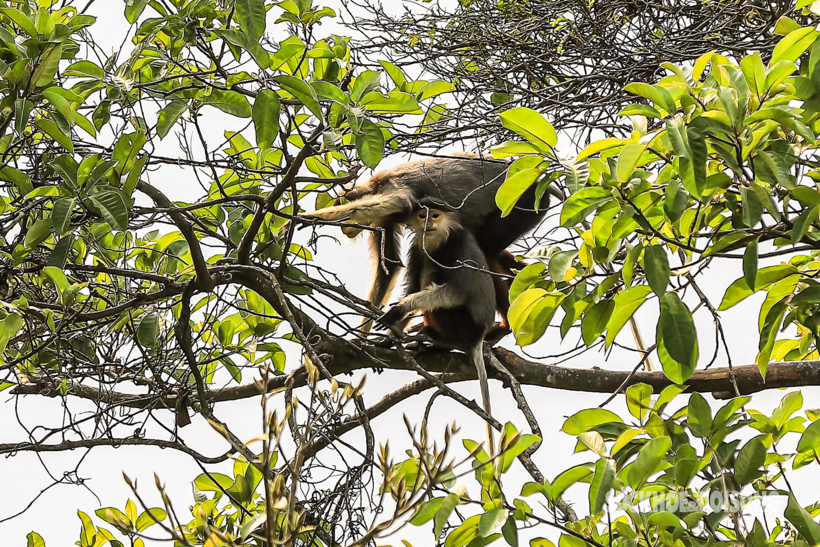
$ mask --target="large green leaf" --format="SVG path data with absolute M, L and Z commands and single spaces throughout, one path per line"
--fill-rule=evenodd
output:
M 519 107 L 504 112 L 499 115 L 504 127 L 524 137 L 530 142 L 546 153 L 557 144 L 557 135 L 552 125 L 539 113 L 529 108 Z
M 71 215 L 76 202 L 75 198 L 63 198 L 55 200 L 52 212 L 52 224 L 55 231 L 59 236 L 65 233 L 70 225 Z
M 812 27 L 805 27 L 793 31 L 781 40 L 774 49 L 769 63 L 769 67 L 773 67 L 782 60 L 795 61 L 812 45 L 817 37 L 820 33 Z
M 665 295 L 671 273 L 665 248 L 660 245 L 652 245 L 645 248 L 644 253 L 644 265 L 648 282 L 653 291 L 661 298 Z
M 253 40 L 258 42 L 264 34 L 266 27 L 266 12 L 264 0 L 235 0 L 235 9 L 239 24 L 243 31 Z
M 797 448 L 798 452 L 806 452 L 820 449 L 820 420 L 817 420 L 809 425 L 802 434 L 798 443 Z
M 546 170 L 548 165 L 545 161 L 535 168 L 524 169 L 513 174 L 510 171 L 505 181 L 499 189 L 496 195 L 496 204 L 502 212 L 502 216 L 507 216 L 512 212 L 521 196 L 525 193 Z
M 573 467 L 563 472 L 556 477 L 549 489 L 549 498 L 554 501 L 558 500 L 563 492 L 572 485 L 580 481 L 589 480 L 594 471 L 590 468 L 590 464 L 583 464 Z
M 614 461 L 608 458 L 600 458 L 596 464 L 594 475 L 590 484 L 589 494 L 590 514 L 595 515 L 601 511 L 606 501 L 608 494 L 614 485 L 615 477 Z
M 375 168 L 383 158 L 385 142 L 384 136 L 380 127 L 370 120 L 366 119 L 361 122 L 360 130 L 355 139 L 356 146 L 359 156 L 366 165 L 371 168 Z
M 90 197 L 94 203 L 101 211 L 107 223 L 113 228 L 125 231 L 128 226 L 128 210 L 121 194 L 115 191 L 106 191 Z
M 789 501 L 785 512 L 785 516 L 794 526 L 803 538 L 805 538 L 812 547 L 820 544 L 820 524 L 814 521 L 811 515 L 802 507 L 799 504 L 793 495 L 789 495 Z
M 569 198 L 565 203 L 561 211 L 561 226 L 572 226 L 582 221 L 593 211 L 605 203 L 613 199 L 611 192 L 605 188 L 598 186 L 593 186 L 581 190 Z
M 251 106 L 247 98 L 243 95 L 234 91 L 225 91 L 218 89 L 213 89 L 209 95 L 203 99 L 203 104 L 213 106 L 226 113 L 241 118 L 250 118 L 252 111 Z
M 570 435 L 579 435 L 590 430 L 596 426 L 607 423 L 623 423 L 622 419 L 615 413 L 605 409 L 584 409 L 569 417 L 562 426 L 561 431 Z
M 283 75 L 272 78 L 297 99 L 303 103 L 310 111 L 320 119 L 323 117 L 321 107 L 318 103 L 316 93 L 310 85 L 301 79 L 293 76 Z
M 737 482 L 741 485 L 748 484 L 762 475 L 761 467 L 765 464 L 767 453 L 766 447 L 760 437 L 754 437 L 739 451 L 735 463 L 735 470 L 734 475 Z
M 619 291 L 614 297 L 614 308 L 607 325 L 606 348 L 610 347 L 618 334 L 634 314 L 643 304 L 652 292 L 650 287 L 644 285 L 640 285 L 625 290 Z
M 180 100 L 170 102 L 163 110 L 160 111 L 157 126 L 157 135 L 162 139 L 166 136 L 182 114 L 187 108 L 187 101 Z
M 637 460 L 630 466 L 626 477 L 629 485 L 638 490 L 650 476 L 656 472 L 663 458 L 672 445 L 671 438 L 664 436 L 653 439 L 649 442 L 640 450 Z
M 270 90 L 262 90 L 258 95 L 253 105 L 252 114 L 256 136 L 257 144 L 260 150 L 265 150 L 271 147 L 278 136 L 280 124 L 279 119 L 281 107 L 281 103 L 277 94 Z
M 136 331 L 137 335 L 137 339 L 141 345 L 151 348 L 156 346 L 158 344 L 159 330 L 159 317 L 155 314 L 147 314 L 142 316 Z
M 661 311 L 656 336 L 659 343 L 659 355 L 661 343 L 667 355 L 682 367 L 676 370 L 664 368 L 666 374 L 674 383 L 684 383 L 693 372 L 697 364 L 698 354 L 698 346 L 697 335 L 693 319 L 689 309 L 685 306 L 676 293 L 668 293 L 661 300 Z

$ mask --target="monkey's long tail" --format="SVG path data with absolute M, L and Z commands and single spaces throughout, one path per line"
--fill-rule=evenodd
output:
M 483 409 L 488 416 L 492 417 L 488 380 L 483 354 L 483 343 L 479 342 L 473 349 L 470 355 L 479 378 Z M 495 446 L 493 429 L 489 422 L 485 421 L 487 444 L 487 450 L 490 457 L 495 457 Z

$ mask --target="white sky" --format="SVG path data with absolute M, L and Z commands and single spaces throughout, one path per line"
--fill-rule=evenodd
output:
M 90 514 L 99 507 L 123 507 L 131 493 L 122 478 L 123 471 L 138 481 L 143 498 L 160 506 L 152 475 L 158 472 L 183 521 L 192 502 L 191 482 L 201 472 L 188 456 L 169 450 L 129 448 L 97 448 L 88 453 L 35 454 L 24 453 L 0 461 L 0 474 L 5 494 L 0 501 L 0 520 L 23 509 L 41 489 L 53 482 L 46 469 L 58 478 L 84 458 L 80 473 L 100 501 L 85 487 L 56 485 L 37 500 L 26 513 L 0 526 L 3 545 L 25 545 L 25 535 L 34 529 L 40 533 L 49 547 L 74 544 L 81 524 L 75 513 L 80 509 Z M 575 439 L 558 431 L 566 418 L 579 410 L 601 404 L 608 396 L 524 387 L 525 392 L 545 434 L 545 442 L 533 458 L 550 480 L 572 465 L 592 460 L 588 452 L 572 459 Z M 62 412 L 60 400 L 29 397 L 18 402 L 18 409 L 7 393 L 0 404 L 0 444 L 26 439 L 17 422 L 15 411 L 29 428 L 59 419 Z M 753 363 L 757 352 L 757 313 L 764 295 L 756 295 L 723 316 L 726 336 L 735 364 Z M 363 243 L 330 243 L 325 239 L 317 256 L 321 264 L 337 273 L 352 293 L 363 295 L 366 291 L 366 257 Z M 395 456 L 408 444 L 400 413 L 418 417 L 431 392 L 425 393 L 371 423 L 378 443 L 389 439 Z M 215 410 L 240 438 L 250 439 L 260 433 L 259 400 L 223 403 Z M 98 0 L 91 11 L 102 19 L 94 28 L 96 38 L 111 49 L 118 46 L 128 29 L 121 14 L 123 3 L 116 0 Z M 455 417 L 470 437 L 479 437 L 483 429 L 478 419 L 450 400 L 441 397 L 436 404 L 432 428 L 439 439 L 443 424 Z M 571 361 L 568 365 L 584 369 L 595 366 L 616 370 L 630 370 L 637 364 L 635 354 L 614 350 L 606 363 L 602 354 L 587 353 Z M 192 447 L 210 455 L 221 454 L 225 448 L 199 416 L 194 416 L 194 423 L 181 432 Z M 719 302 L 727 285 L 742 275 L 740 260 L 711 269 L 704 288 L 714 303 Z M 365 400 L 368 405 L 416 376 L 410 373 L 388 372 L 381 375 L 369 374 Z M 495 416 L 502 422 L 511 420 L 522 430 L 527 426 L 510 395 L 494 382 L 491 388 Z M 162 172 L 167 179 L 155 175 L 151 180 L 172 198 L 191 200 L 191 191 L 200 192 L 194 181 L 182 181 L 172 173 Z M 527 350 L 533 355 L 557 354 L 575 345 L 573 334 L 562 346 L 555 328 L 543 340 Z M 696 314 L 703 365 L 713 353 L 712 323 L 707 314 Z M 792 481 L 804 503 L 817 499 L 819 480 L 803 470 L 800 481 Z M 430 527 L 419 529 L 408 528 L 379 544 L 398 544 L 403 537 L 418 545 L 429 544 Z M 654 301 L 644 306 L 638 316 L 645 338 L 651 340 L 657 315 Z M 786 392 L 772 391 L 755 395 L 751 407 L 769 413 Z M 586 486 L 575 486 L 567 494 L 581 515 L 586 507 Z M 506 485 L 512 495 L 528 477 L 519 468 L 509 475 Z M 820 388 L 802 389 L 806 408 L 820 406 Z M 470 399 L 480 400 L 475 381 L 452 386 Z M 622 396 L 607 407 L 628 419 Z M 225 128 L 214 119 L 214 126 L 209 128 L 215 141 Z M 208 469 L 230 474 L 231 462 Z M 344 31 L 325 24 L 318 35 Z M 539 534 L 557 540 L 557 532 L 540 528 Z M 173 153 L 176 140 L 170 136 L 162 143 Z M 394 157 L 385 161 L 381 168 L 409 159 Z M 628 329 L 624 329 L 618 340 L 631 345 Z M 289 356 L 288 371 L 297 363 L 293 354 Z M 725 358 L 721 357 L 715 366 L 725 366 Z M 337 0 L 322 3 L 337 8 Z M 354 382 L 362 375 L 358 373 L 350 380 Z

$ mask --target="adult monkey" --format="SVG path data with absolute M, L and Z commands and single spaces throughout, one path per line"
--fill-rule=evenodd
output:
M 504 182 L 510 163 L 471 155 L 442 158 L 432 158 L 408 162 L 375 174 L 367 182 L 355 186 L 343 195 L 349 202 L 301 215 L 305 217 L 333 221 L 348 219 L 351 223 L 383 228 L 379 231 L 368 231 L 372 258 L 377 265 L 383 256 L 381 267 L 377 267 L 368 299 L 374 306 L 381 307 L 396 280 L 400 264 L 398 241 L 402 224 L 422 200 L 456 211 L 462 227 L 474 235 L 491 271 L 510 276 L 517 261 L 505 249 L 519 238 L 536 227 L 545 215 L 549 201 L 547 192 L 536 211 L 536 187 L 532 186 L 523 194 L 510 214 L 503 218 L 495 200 L 496 193 Z M 499 276 L 493 276 L 498 310 L 502 317 L 502 330 L 508 331 L 507 312 L 509 308 L 509 280 Z M 355 227 L 347 227 L 342 230 L 349 237 L 355 237 L 363 230 Z M 369 320 L 361 327 L 366 331 L 370 329 Z
M 425 326 L 423 332 L 431 338 L 435 345 L 450 349 L 457 349 L 467 353 L 476 370 L 480 386 L 483 409 L 488 416 L 492 416 L 488 379 L 482 351 L 485 337 L 493 325 L 497 305 L 485 257 L 473 235 L 461 226 L 458 212 L 431 204 L 428 200 L 419 204 L 420 209 L 405 220 L 412 234 L 412 241 L 407 258 L 407 282 L 402 299 L 375 322 L 378 327 L 385 328 L 398 324 L 403 328 L 407 314 L 418 311 L 422 312 Z M 493 428 L 486 422 L 487 449 L 491 457 L 495 455 Z

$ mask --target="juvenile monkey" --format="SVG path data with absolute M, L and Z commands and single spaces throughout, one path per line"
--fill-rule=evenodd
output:
M 474 236 L 461 225 L 458 213 L 443 208 L 429 207 L 412 214 L 405 224 L 411 230 L 413 240 L 407 258 L 406 286 L 403 299 L 376 321 L 377 326 L 385 328 L 402 321 L 407 314 L 416 311 L 423 311 L 424 331 L 439 346 L 463 351 L 469 355 L 478 374 L 484 411 L 492 416 L 487 376 L 482 349 L 485 336 L 494 323 L 496 304 L 492 278 L 487 272 L 487 262 Z M 491 455 L 495 452 L 492 429 L 487 422 L 487 448 Z
M 301 216 L 330 220 L 348 219 L 351 223 L 383 228 L 383 232 L 368 231 L 372 260 L 377 266 L 368 299 L 376 307 L 382 306 L 396 279 L 400 263 L 398 245 L 402 221 L 410 215 L 418 201 L 425 200 L 449 210 L 457 212 L 460 226 L 466 231 L 474 235 L 479 248 L 487 259 L 490 271 L 510 275 L 516 262 L 513 256 L 504 250 L 513 242 L 536 227 L 546 212 L 548 201 L 546 193 L 539 209 L 535 210 L 535 186 L 528 189 L 510 214 L 503 218 L 495 200 L 496 193 L 505 180 L 509 162 L 466 156 L 445 158 L 433 158 L 405 163 L 374 175 L 366 182 L 356 186 L 344 195 L 348 203 L 322 209 Z M 502 326 L 507 327 L 509 281 L 493 275 L 498 309 L 502 317 Z M 355 237 L 362 229 L 350 227 L 342 230 L 349 237 Z M 362 329 L 369 330 L 366 322 Z M 383 255 L 383 264 L 378 263 Z

